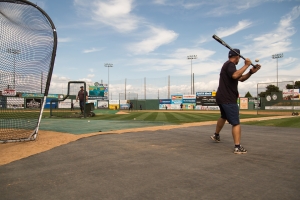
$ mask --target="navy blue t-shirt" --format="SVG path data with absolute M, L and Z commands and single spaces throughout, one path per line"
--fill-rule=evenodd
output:
M 218 104 L 224 104 L 233 103 L 233 104 L 237 103 L 237 99 L 239 95 L 238 90 L 238 79 L 233 79 L 232 76 L 235 71 L 237 71 L 236 66 L 234 63 L 228 60 L 229 61 L 225 62 L 221 70 L 220 75 L 219 82 L 219 86 L 217 92 L 216 99 Z

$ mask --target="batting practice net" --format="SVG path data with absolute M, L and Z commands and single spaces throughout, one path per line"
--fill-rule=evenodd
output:
M 71 81 L 69 82 L 68 83 L 68 87 L 67 94 L 57 98 L 58 99 L 48 99 L 50 111 L 50 117 L 53 118 L 57 117 L 60 118 L 83 118 L 92 116 L 93 114 L 92 110 L 94 110 L 94 103 L 87 103 L 86 98 L 84 98 L 83 106 L 83 110 L 81 112 L 80 105 L 80 99 L 76 99 L 80 90 L 80 87 L 83 86 L 83 90 L 87 92 L 88 89 L 85 82 L 81 81 Z M 88 91 L 87 94 L 88 96 Z
M 299 112 L 300 108 L 300 104 L 299 89 L 294 89 L 294 82 L 292 81 L 286 81 L 282 82 L 257 83 L 257 93 L 259 98 L 260 96 L 260 99 L 257 106 L 257 110 L 258 114 L 264 114 L 287 115 L 291 115 L 296 112 Z
M 23 0 L 0 0 L 0 81 L 0 143 L 9 142 L 34 140 L 37 136 L 46 97 L 48 94 L 55 58 L 57 43 L 57 38 L 55 26 L 48 15 L 40 8 L 31 2 Z

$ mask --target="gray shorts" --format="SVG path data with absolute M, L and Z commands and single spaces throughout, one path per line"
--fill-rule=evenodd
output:
M 219 104 L 220 109 L 221 113 L 221 117 L 222 119 L 226 119 L 230 124 L 234 126 L 240 124 L 239 113 L 239 109 L 237 104 Z

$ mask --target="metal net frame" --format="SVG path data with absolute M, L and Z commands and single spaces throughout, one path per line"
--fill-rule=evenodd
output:
M 284 115 L 292 115 L 296 112 L 300 110 L 299 89 L 294 89 L 294 81 L 282 81 L 284 82 L 280 82 L 258 83 L 257 86 L 257 97 L 259 97 L 259 101 L 257 103 L 257 114 L 261 114 Z
M 56 29 L 52 21 L 45 11 L 36 5 L 26 0 L 0 0 L 0 81 L 0 143 L 35 140 L 37 136 L 45 102 L 49 90 L 54 64 L 57 46 L 57 36 Z

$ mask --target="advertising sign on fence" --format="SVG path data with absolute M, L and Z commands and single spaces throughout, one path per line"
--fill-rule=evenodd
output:
M 108 101 L 104 100 L 98 100 L 97 104 L 97 108 L 100 109 L 108 109 Z
M 160 99 L 159 102 L 159 109 L 163 109 L 168 110 L 166 109 L 171 109 L 171 99 Z
M 240 98 L 240 109 L 248 109 L 248 98 Z
M 119 100 L 109 100 L 109 109 L 115 110 L 119 109 Z
M 16 96 L 16 90 L 14 89 L 5 89 L 2 91 L 2 95 L 5 96 Z
M 92 99 L 107 99 L 108 91 L 108 87 L 104 87 L 103 84 L 101 87 L 101 85 L 99 86 L 89 86 L 89 97 L 87 98 Z
M 183 96 L 184 95 L 171 95 L 171 109 L 180 109 L 180 104 L 182 104 Z
M 283 100 L 300 100 L 299 93 L 299 91 L 300 89 L 284 89 L 283 92 Z
M 26 98 L 25 101 L 26 108 L 37 109 L 37 108 L 41 108 L 41 104 L 42 100 L 41 98 Z
M 120 100 L 120 109 L 124 110 L 128 110 L 129 108 L 129 101 L 127 100 Z

